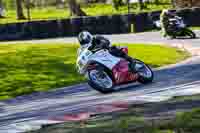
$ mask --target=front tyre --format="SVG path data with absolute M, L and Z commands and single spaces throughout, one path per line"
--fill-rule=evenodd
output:
M 89 85 L 96 90 L 100 91 L 102 93 L 106 93 L 113 92 L 114 90 L 113 88 L 114 84 L 112 79 L 111 76 L 106 68 L 102 66 L 100 66 L 95 69 L 88 70 L 88 80 L 89 78 L 88 83 Z
M 186 36 L 188 36 L 193 39 L 197 38 L 196 37 L 196 34 L 191 30 L 187 28 L 183 30 L 186 30 L 184 31 Z
M 152 70 L 148 65 L 141 61 L 137 59 L 135 61 L 136 63 L 135 68 L 137 72 L 139 75 L 138 82 L 142 83 L 143 84 L 147 84 L 152 82 L 154 77 L 153 71 Z

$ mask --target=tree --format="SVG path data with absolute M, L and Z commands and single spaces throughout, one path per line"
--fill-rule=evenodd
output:
M 17 19 L 20 19 L 18 20 L 22 19 L 26 19 L 25 15 L 24 17 L 23 8 L 23 4 L 22 6 L 23 1 L 21 0 L 16 0 L 16 9 L 17 7 L 16 11 L 17 15 Z
M 200 7 L 200 1 L 198 0 L 172 0 L 174 4 L 175 7 L 180 8 L 182 8 L 191 7 L 189 8 L 194 7 Z
M 77 3 L 76 0 L 68 0 L 68 3 L 70 11 L 71 17 L 72 15 L 81 16 L 87 16 L 87 15 L 82 9 L 81 11 L 80 4 Z
M 113 7 L 117 10 L 119 9 L 119 7 L 123 5 L 123 1 L 121 0 L 112 0 Z
M 155 0 L 155 4 L 157 5 L 161 2 L 159 0 Z
M 144 9 L 144 5 L 143 0 L 139 0 L 138 2 L 139 4 L 139 8 L 140 10 Z

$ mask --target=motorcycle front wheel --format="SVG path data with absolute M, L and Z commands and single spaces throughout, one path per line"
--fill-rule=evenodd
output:
M 102 93 L 109 93 L 114 91 L 114 84 L 112 79 L 111 76 L 106 68 L 102 66 L 99 66 L 95 69 L 88 70 L 88 84 L 93 88 L 98 91 Z
M 187 28 L 185 28 L 184 31 L 185 35 L 188 36 L 193 39 L 196 38 L 196 34 L 191 30 Z

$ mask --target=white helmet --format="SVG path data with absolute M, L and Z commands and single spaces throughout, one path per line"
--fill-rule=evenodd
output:
M 78 40 L 81 46 L 82 47 L 86 48 L 91 46 L 92 44 L 93 37 L 92 34 L 91 34 L 87 31 L 83 31 L 81 32 L 80 32 L 78 36 Z

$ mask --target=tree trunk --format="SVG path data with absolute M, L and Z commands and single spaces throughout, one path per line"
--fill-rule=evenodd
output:
M 17 8 L 16 10 L 17 14 L 17 18 L 18 20 L 22 19 L 26 19 L 23 12 L 22 0 L 16 0 L 16 4 Z
M 80 5 L 75 1 L 77 0 L 68 0 L 69 10 L 70 8 L 71 17 L 72 15 L 81 16 L 87 16 L 87 14 L 83 11 L 81 10 Z
M 144 5 L 143 0 L 139 0 L 138 3 L 139 1 L 139 8 L 140 10 L 144 9 Z
M 27 17 L 30 22 L 31 19 L 31 14 L 30 7 L 31 5 L 30 0 L 26 0 L 26 7 L 27 13 Z
M 171 0 L 171 3 L 174 9 L 176 7 L 176 3 L 175 0 Z
M 189 3 L 189 7 L 192 7 L 193 5 L 193 0 L 190 0 Z
M 123 1 L 121 0 L 112 0 L 112 4 L 115 9 L 118 10 L 119 10 L 119 7 L 123 5 Z M 127 2 L 128 4 L 128 1 Z
M 2 0 L 0 0 L 0 18 L 4 18 L 4 8 Z

